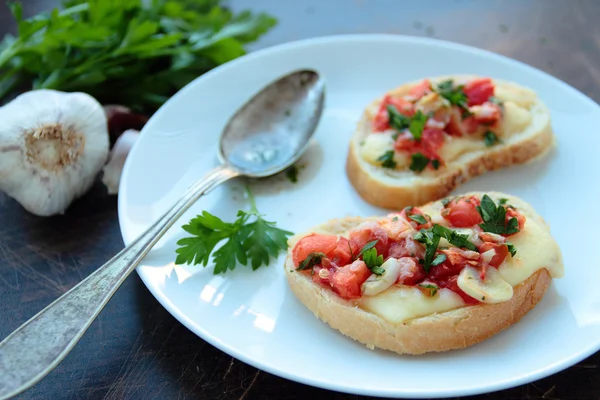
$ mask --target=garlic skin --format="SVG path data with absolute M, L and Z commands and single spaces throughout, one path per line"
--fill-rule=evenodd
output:
M 109 139 L 106 117 L 102 106 L 92 97 L 83 93 L 68 93 L 51 90 L 35 90 L 22 94 L 6 105 L 0 108 L 0 190 L 16 200 L 28 211 L 39 216 L 49 216 L 63 213 L 72 201 L 88 191 L 107 158 L 109 149 Z
M 139 131 L 131 129 L 124 132 L 117 140 L 113 148 L 110 153 L 108 162 L 103 168 L 102 183 L 108 188 L 108 193 L 113 195 L 118 193 L 121 175 L 127 157 L 139 135 Z

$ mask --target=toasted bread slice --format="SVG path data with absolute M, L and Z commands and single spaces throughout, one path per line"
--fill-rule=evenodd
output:
M 437 170 L 428 168 L 420 172 L 414 172 L 408 168 L 393 169 L 385 168 L 365 159 L 365 140 L 372 131 L 372 121 L 383 98 L 378 99 L 367 107 L 350 142 L 346 168 L 350 182 L 364 200 L 376 206 L 391 209 L 399 209 L 412 204 L 422 204 L 445 196 L 463 183 L 486 172 L 528 162 L 542 156 L 552 148 L 554 141 L 549 110 L 533 91 L 517 84 L 495 79 L 494 83 L 496 88 L 496 97 L 504 102 L 499 138 L 501 142 L 491 147 L 486 147 L 480 135 L 469 139 L 446 136 L 446 142 L 454 142 L 449 145 L 445 143 L 442 148 L 447 147 L 451 156 L 450 160 Z M 410 82 L 387 93 L 393 96 L 403 96 L 418 82 Z M 438 83 L 448 79 L 461 81 L 477 78 L 472 76 L 432 77 L 431 83 Z
M 455 305 L 448 310 L 392 322 L 385 310 L 380 313 L 365 307 L 365 295 L 357 299 L 344 299 L 330 287 L 315 282 L 311 274 L 298 271 L 293 259 L 293 249 L 300 240 L 308 235 L 318 234 L 348 237 L 350 231 L 366 223 L 381 220 L 386 217 L 352 217 L 331 220 L 308 231 L 290 238 L 288 256 L 285 263 L 285 273 L 292 292 L 315 316 L 343 334 L 364 344 L 370 349 L 379 348 L 402 354 L 419 354 L 460 349 L 476 344 L 498 333 L 516 323 L 540 302 L 553 279 L 563 275 L 562 256 L 544 221 L 528 204 L 517 198 L 500 193 L 487 193 L 495 200 L 503 198 L 516 207 L 527 219 L 521 232 L 511 237 L 517 245 L 517 252 L 510 267 L 505 264 L 499 266 L 507 280 L 513 284 L 513 294 L 509 300 L 495 303 L 479 303 L 475 305 Z M 423 212 L 431 214 L 434 220 L 439 219 L 440 202 L 434 202 L 418 208 Z M 389 307 L 404 308 L 413 308 L 407 301 L 431 301 L 423 294 L 424 298 L 408 297 Z M 544 260 L 540 260 L 539 254 L 528 251 L 530 246 L 544 246 Z M 527 267 L 536 260 L 543 264 L 531 269 Z M 452 294 L 445 288 L 437 296 Z M 480 192 L 464 194 L 480 196 Z M 395 290 L 398 286 L 397 282 L 391 288 Z M 509 271 L 513 267 L 520 270 Z

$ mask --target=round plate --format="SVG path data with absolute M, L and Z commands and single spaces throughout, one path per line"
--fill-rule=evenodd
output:
M 284 255 L 256 271 L 241 266 L 225 275 L 214 275 L 211 266 L 174 266 L 176 241 L 185 235 L 180 226 L 204 209 L 231 222 L 239 209 L 247 209 L 242 180 L 223 185 L 203 198 L 161 240 L 138 269 L 139 275 L 158 301 L 191 331 L 226 353 L 267 372 L 310 385 L 349 393 L 396 397 L 435 397 L 467 395 L 503 389 L 536 380 L 571 366 L 600 349 L 600 292 L 586 282 L 600 282 L 600 271 L 592 260 L 600 217 L 596 204 L 599 197 L 597 152 L 600 142 L 596 127 L 600 126 L 600 107 L 569 85 L 526 65 L 479 49 L 430 39 L 385 35 L 353 35 L 313 39 L 290 43 L 249 54 L 203 75 L 171 98 L 149 121 L 126 163 L 120 190 L 119 215 L 123 239 L 129 243 L 160 216 L 191 184 L 216 164 L 217 140 L 223 126 L 236 109 L 264 85 L 279 76 L 300 68 L 312 68 L 321 72 L 327 81 L 327 105 L 312 144 L 300 163 L 299 183 L 293 184 L 282 175 L 252 184 L 259 210 L 283 228 L 299 233 L 333 217 L 381 215 L 386 211 L 367 205 L 353 190 L 344 172 L 347 143 L 365 105 L 384 92 L 407 81 L 436 75 L 472 73 L 515 81 L 535 89 L 550 109 L 558 146 L 552 153 L 534 163 L 486 174 L 457 189 L 457 193 L 472 190 L 499 190 L 524 198 L 548 221 L 564 255 L 566 276 L 553 282 L 543 301 L 518 324 L 482 343 L 463 350 L 415 357 L 371 350 L 333 330 L 313 316 L 289 291 L 282 266 Z

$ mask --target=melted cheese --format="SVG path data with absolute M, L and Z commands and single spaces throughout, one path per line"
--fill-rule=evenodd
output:
M 455 160 L 462 155 L 468 152 L 483 150 L 485 149 L 485 142 L 478 137 L 475 139 L 467 137 L 447 137 L 445 142 L 439 151 L 441 159 L 447 162 Z
M 507 239 L 514 245 L 517 250 L 515 257 L 507 257 L 503 263 L 499 266 L 498 270 L 504 280 L 513 286 L 523 282 L 535 272 L 542 268 L 546 268 L 553 278 L 561 278 L 564 274 L 561 253 L 556 243 L 549 232 L 547 228 L 543 226 L 531 216 L 528 216 L 523 230 Z
M 386 152 L 393 149 L 393 143 L 392 134 L 388 132 L 371 134 L 366 137 L 361 149 L 363 159 L 373 165 L 381 166 L 381 161 L 377 160 Z M 396 152 L 394 154 L 394 160 L 396 163 L 396 168 L 402 169 L 407 167 L 410 163 L 408 154 Z
M 532 114 L 527 109 L 522 107 L 511 101 L 504 101 L 504 117 L 502 123 L 503 136 L 508 136 L 522 131 L 532 122 Z
M 412 319 L 459 308 L 464 306 L 464 303 L 460 296 L 447 289 L 440 289 L 436 295 L 432 297 L 427 296 L 421 292 L 418 288 L 409 286 L 396 285 L 375 296 L 363 296 L 358 303 L 360 307 L 381 317 L 392 323 L 400 323 Z

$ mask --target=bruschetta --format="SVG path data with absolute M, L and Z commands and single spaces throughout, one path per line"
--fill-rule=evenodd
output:
M 551 148 L 554 142 L 549 111 L 534 91 L 514 83 L 479 76 L 453 76 L 427 79 L 402 85 L 369 105 L 364 112 L 350 143 L 346 166 L 347 174 L 352 185 L 367 202 L 380 207 L 397 210 L 412 204 L 421 204 L 444 197 L 461 184 L 484 172 L 527 162 L 541 156 Z
M 516 323 L 542 299 L 553 278 L 561 278 L 564 273 L 561 252 L 543 219 L 525 202 L 518 198 L 497 192 L 484 193 L 472 192 L 459 196 L 447 198 L 418 207 L 408 207 L 383 217 L 335 219 L 290 239 L 285 271 L 291 290 L 307 308 L 333 328 L 373 349 L 378 348 L 402 354 L 418 354 L 464 348 L 485 340 Z

